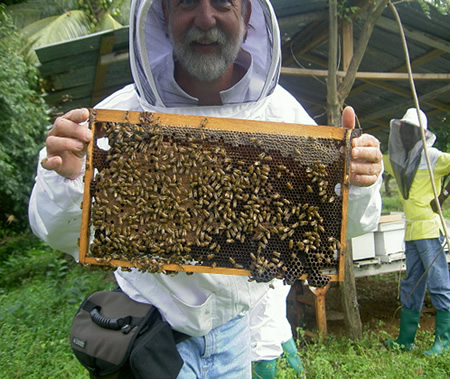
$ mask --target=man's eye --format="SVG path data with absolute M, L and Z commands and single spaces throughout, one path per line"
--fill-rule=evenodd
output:
M 218 6 L 225 7 L 229 7 L 233 4 L 233 0 L 213 0 L 213 3 L 217 4 Z
M 180 0 L 179 3 L 180 4 L 186 6 L 191 6 L 199 2 L 197 1 L 199 0 Z
M 235 0 L 209 0 L 215 7 L 220 8 L 230 8 Z M 196 5 L 201 1 L 199 0 L 179 0 L 179 4 L 182 6 L 187 7 L 191 7 Z

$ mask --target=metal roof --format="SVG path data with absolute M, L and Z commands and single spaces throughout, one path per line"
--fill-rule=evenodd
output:
M 47 103 L 58 113 L 77 107 L 92 106 L 111 93 L 132 81 L 128 60 L 128 26 L 117 30 L 94 34 L 78 39 L 39 48 L 36 52 L 41 63 L 40 70 L 45 82 Z M 392 11 L 387 7 L 376 23 L 358 71 L 357 78 L 345 103 L 354 107 L 364 131 L 375 135 L 382 141 L 387 140 L 389 119 L 400 118 L 408 107 L 414 106 L 410 83 L 406 73 L 406 58 L 403 49 L 399 29 Z M 298 99 L 319 124 L 326 124 L 326 86 L 328 47 L 328 1 L 288 0 L 271 0 L 280 24 L 282 40 L 283 62 L 280 83 Z M 428 16 L 416 2 L 404 2 L 396 5 L 405 32 L 412 69 L 415 76 L 414 83 L 421 107 L 428 114 L 430 129 L 434 118 L 448 116 L 450 109 L 450 16 L 440 14 L 431 9 Z M 355 45 L 360 35 L 362 23 L 357 20 L 352 23 Z M 349 2 L 363 8 L 369 0 Z

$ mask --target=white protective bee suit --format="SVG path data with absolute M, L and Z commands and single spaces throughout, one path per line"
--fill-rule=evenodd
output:
M 171 44 L 166 34 L 160 0 L 138 0 L 132 2 L 130 24 L 130 59 L 134 83 L 114 93 L 99 104 L 97 108 L 171 113 L 309 124 L 315 123 L 295 98 L 278 84 L 281 57 L 279 27 L 273 9 L 268 0 L 252 0 L 252 10 L 247 36 L 236 62 L 246 69 L 246 75 L 233 87 L 221 93 L 223 106 L 197 106 L 197 100 L 186 93 L 179 87 L 174 78 L 174 66 Z M 163 317 L 174 329 L 192 336 L 203 336 L 212 329 L 225 323 L 243 312 L 248 312 L 262 299 L 269 289 L 269 283 L 249 282 L 247 277 L 199 273 L 189 276 L 181 273 L 173 277 L 160 274 L 141 273 L 137 271 L 125 272 L 118 270 L 115 274 L 118 283 L 124 292 L 136 301 L 152 303 L 159 309 Z M 54 248 L 70 254 L 77 260 L 78 250 L 77 241 L 80 232 L 81 214 L 80 205 L 83 194 L 83 177 L 69 180 L 39 166 L 29 206 L 29 219 L 33 232 Z M 255 322 L 255 359 L 270 359 L 281 354 L 281 342 L 290 336 L 290 327 L 286 319 L 280 316 L 279 306 L 271 310 L 270 303 L 260 307 Z M 381 207 L 379 192 L 380 182 L 368 188 L 351 188 L 348 223 L 348 228 L 355 236 L 376 227 Z M 271 330 L 279 328 L 284 332 L 260 333 L 268 320 Z M 47 152 L 43 148 L 40 159 L 44 158 Z M 278 313 L 275 319 L 278 323 L 272 318 L 272 313 Z

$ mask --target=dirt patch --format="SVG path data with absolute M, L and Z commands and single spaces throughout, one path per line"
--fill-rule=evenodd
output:
M 359 278 L 356 279 L 357 299 L 363 330 L 369 330 L 376 331 L 383 330 L 394 336 L 398 335 L 398 330 L 400 322 L 400 317 L 399 282 L 404 275 L 403 272 L 399 278 L 399 273 L 386 274 Z M 329 334 L 339 335 L 347 335 L 346 330 L 339 286 L 337 283 L 332 283 L 325 296 L 327 319 L 327 329 Z M 427 294 L 420 322 L 420 329 L 433 331 L 435 322 L 435 311 L 431 304 Z M 314 306 L 302 304 L 299 309 L 304 311 L 303 315 L 300 311 L 299 324 L 307 330 L 316 330 Z M 307 287 L 303 286 L 303 293 L 306 298 L 314 299 Z M 290 312 L 290 319 L 292 325 L 292 312 Z

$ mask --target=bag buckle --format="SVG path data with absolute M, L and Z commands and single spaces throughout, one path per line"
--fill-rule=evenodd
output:
M 121 332 L 124 334 L 128 334 L 134 327 L 134 325 L 127 324 L 125 325 L 121 328 Z

